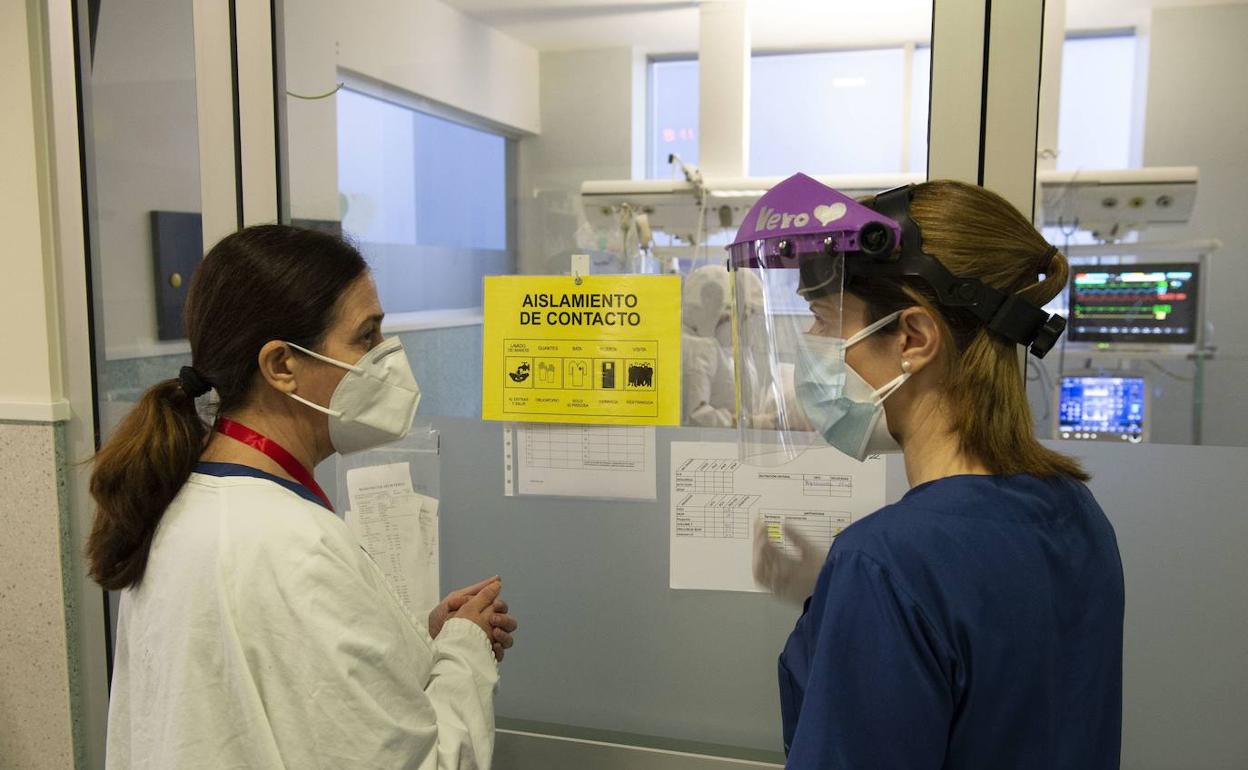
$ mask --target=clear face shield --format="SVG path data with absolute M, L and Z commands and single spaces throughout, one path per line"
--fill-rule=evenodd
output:
M 734 347 L 741 460 L 754 465 L 777 465 L 791 460 L 811 446 L 831 446 L 856 459 L 899 448 L 889 431 L 882 404 L 910 376 L 909 362 L 898 361 L 898 374 L 887 383 L 871 385 L 847 363 L 846 351 L 893 322 L 899 312 L 865 325 L 855 317 L 853 330 L 846 328 L 844 293 L 849 277 L 926 284 L 942 307 L 972 316 L 988 331 L 1043 358 L 1064 331 L 1065 320 L 976 278 L 952 275 L 941 262 L 923 251 L 921 232 L 909 213 L 912 188 L 904 187 L 880 193 L 870 208 L 800 173 L 771 188 L 749 211 L 729 251 L 734 283 Z
M 808 300 L 801 283 L 801 273 L 792 260 L 770 252 L 767 243 L 755 243 L 734 247 L 734 352 L 736 359 L 738 418 L 742 459 L 754 465 L 775 466 L 793 459 L 808 448 L 824 442 L 798 396 L 798 383 L 810 369 L 810 358 L 841 354 L 820 344 L 820 338 L 833 339 L 841 337 L 844 270 L 844 254 L 806 254 L 807 259 L 819 258 L 822 283 L 818 296 Z
M 750 211 L 730 251 L 734 300 L 734 347 L 740 456 L 745 463 L 771 467 L 790 461 L 811 447 L 829 445 L 826 429 L 834 411 L 849 412 L 856 408 L 846 400 L 854 383 L 844 364 L 845 340 L 843 310 L 847 260 L 864 251 L 891 251 L 897 241 L 897 226 L 888 219 L 802 174 L 774 186 Z

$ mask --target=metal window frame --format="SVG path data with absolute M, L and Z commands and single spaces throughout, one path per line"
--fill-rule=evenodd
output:
M 277 222 L 284 206 L 284 191 L 289 189 L 284 159 L 279 153 L 279 134 L 285 123 L 284 100 L 277 98 L 285 79 L 279 55 L 281 1 L 257 2 L 193 0 L 197 107 L 204 244 L 206 248 L 230 233 L 248 225 Z M 228 156 L 233 163 L 219 162 Z
M 103 767 L 112 648 L 107 626 L 107 595 L 87 576 L 85 561 L 78 557 L 90 531 L 92 510 L 85 463 L 97 450 L 96 352 L 104 349 L 95 343 L 101 333 L 94 324 L 99 310 L 91 287 L 99 266 L 88 243 L 95 217 L 87 191 L 94 190 L 91 155 L 82 138 L 89 124 L 89 96 L 79 76 L 90 63 L 90 33 L 86 0 L 71 3 L 39 2 L 46 34 L 46 71 L 49 86 L 52 169 L 62 331 L 63 378 L 72 416 L 65 426 L 64 489 L 70 511 L 68 540 L 75 552 L 63 559 L 68 571 L 63 576 L 67 618 L 71 703 L 75 760 L 88 767 Z
M 1018 3 L 987 0 L 943 0 L 934 4 L 932 43 L 932 80 L 930 100 L 928 178 L 950 178 L 984 186 L 1001 194 L 1025 214 L 1034 218 L 1041 73 L 1043 61 L 1045 3 Z
M 92 524 L 93 507 L 89 493 L 90 461 L 102 440 L 97 407 L 99 357 L 103 354 L 102 309 L 93 287 L 102 267 L 94 236 L 99 231 L 90 104 L 91 6 L 88 0 L 60 3 L 49 0 L 31 0 L 43 16 L 47 47 L 45 64 L 51 92 L 50 115 L 62 321 L 65 387 L 73 415 L 66 426 L 65 488 L 71 510 L 69 540 L 76 554 L 81 552 Z M 265 3 L 204 0 L 193 0 L 197 109 L 204 243 L 209 244 L 247 224 L 277 220 L 286 180 L 276 149 L 284 115 L 276 97 L 282 80 L 275 53 L 280 47 L 280 0 Z M 70 684 L 76 760 L 83 767 L 103 767 L 113 645 L 110 596 L 86 576 L 85 562 L 76 556 L 67 559 L 66 590 L 72 680 Z

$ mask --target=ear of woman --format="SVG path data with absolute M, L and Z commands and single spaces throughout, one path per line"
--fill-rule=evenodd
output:
M 916 306 L 904 310 L 898 320 L 899 334 L 897 338 L 898 352 L 902 361 L 908 363 L 910 375 L 918 375 L 939 359 L 944 343 L 939 323 L 926 308 Z
M 299 371 L 302 367 L 303 362 L 299 361 L 295 351 L 285 342 L 274 340 L 264 344 L 257 357 L 259 373 L 264 381 L 272 388 L 284 394 L 289 394 L 298 391 Z

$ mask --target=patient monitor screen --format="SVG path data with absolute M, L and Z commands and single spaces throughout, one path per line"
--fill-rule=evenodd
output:
M 1074 342 L 1193 344 L 1197 341 L 1198 263 L 1171 263 L 1104 266 L 1078 271 L 1073 275 L 1070 295 L 1071 315 L 1069 339 Z
M 1061 381 L 1058 434 L 1063 439 L 1141 443 L 1146 437 L 1146 385 L 1143 377 L 1064 376 Z

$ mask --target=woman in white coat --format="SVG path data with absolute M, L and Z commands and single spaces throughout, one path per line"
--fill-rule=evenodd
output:
M 367 265 L 355 249 L 334 236 L 274 225 L 249 228 L 223 239 L 205 258 L 191 284 L 185 313 L 193 365 L 148 391 L 99 452 L 90 488 L 99 507 L 88 547 L 92 575 L 102 586 L 122 592 L 108 728 L 108 768 L 485 768 L 491 763 L 496 669 L 517 625 L 500 598 L 497 577 L 450 595 L 422 622 L 411 617 L 313 479 L 312 468 L 335 452 L 361 451 L 400 438 L 409 430 L 420 394 L 400 342 L 381 338 L 382 311 Z M 195 400 L 212 390 L 218 395 L 217 420 L 210 426 L 200 419 Z

